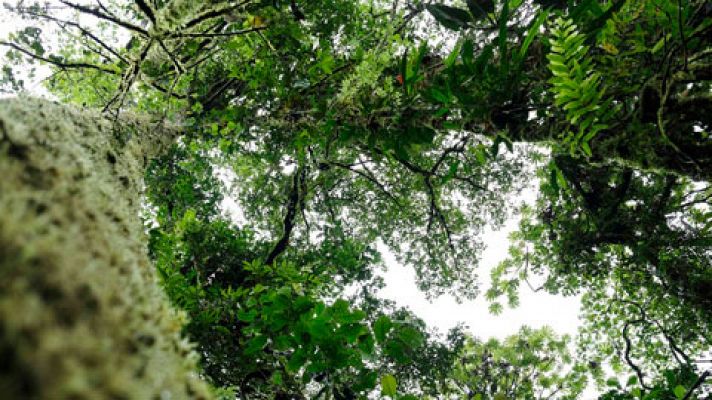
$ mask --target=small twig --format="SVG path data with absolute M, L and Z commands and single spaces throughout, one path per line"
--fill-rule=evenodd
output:
M 206 38 L 227 37 L 241 35 L 253 32 L 264 30 L 268 27 L 265 26 L 259 26 L 241 30 L 228 32 L 202 33 L 191 33 L 177 32 L 169 35 L 168 38 Z
M 225 6 L 226 7 L 212 9 L 199 14 L 194 18 L 183 24 L 180 30 L 184 29 L 189 28 L 207 20 L 225 15 L 237 9 L 250 2 L 250 0 L 246 0 L 237 4 Z
M 327 164 L 336 166 L 350 171 L 364 178 L 374 184 L 378 188 L 392 201 L 397 205 L 402 206 L 399 200 L 385 188 L 385 186 L 374 177 L 364 172 L 357 169 L 353 168 L 353 165 L 332 161 L 328 161 Z

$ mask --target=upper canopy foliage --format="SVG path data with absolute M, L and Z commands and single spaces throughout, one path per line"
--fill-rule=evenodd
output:
M 217 386 L 234 389 L 241 398 L 361 398 L 377 388 L 390 397 L 531 398 L 545 393 L 552 398 L 578 398 L 587 374 L 603 385 L 607 368 L 632 374 L 625 385 L 610 380 L 608 398 L 701 398 L 706 364 L 698 361 L 712 347 L 712 253 L 710 98 L 712 7 L 704 0 L 472 0 L 451 2 L 354 0 L 124 1 L 78 3 L 60 0 L 51 4 L 20 2 L 5 7 L 26 20 L 21 30 L 0 42 L 8 50 L 2 83 L 5 90 L 19 90 L 28 61 L 52 67 L 45 87 L 61 100 L 116 113 L 131 109 L 182 125 L 185 131 L 172 152 L 156 159 L 147 176 L 147 223 L 151 224 L 149 248 L 170 298 L 192 316 L 186 332 L 203 354 L 203 373 Z M 520 284 L 543 276 L 542 290 L 569 295 L 583 293 L 583 320 L 577 360 L 572 360 L 563 341 L 550 332 L 525 330 L 504 342 L 480 342 L 456 330 L 439 339 L 412 314 L 373 296 L 380 260 L 375 244 L 379 239 L 416 272 L 418 285 L 430 296 L 446 293 L 471 299 L 479 293 L 476 271 L 484 227 L 500 227 L 513 210 L 508 201 L 537 175 L 540 189 L 536 204 L 525 207 L 508 259 L 495 269 L 488 295 L 496 312 L 500 295 L 516 305 Z

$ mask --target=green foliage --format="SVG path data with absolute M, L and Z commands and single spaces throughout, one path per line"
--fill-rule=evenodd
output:
M 472 18 L 468 11 L 462 9 L 440 4 L 430 4 L 426 6 L 427 9 L 439 23 L 448 28 L 454 30 L 458 30 L 467 27 Z
M 601 75 L 595 71 L 591 59 L 588 55 L 589 48 L 585 43 L 586 36 L 578 32 L 572 21 L 558 18 L 552 26 L 551 51 L 547 56 L 549 63 L 549 69 L 553 76 L 550 81 L 555 98 L 554 104 L 565 111 L 566 117 L 570 124 L 579 128 L 576 132 L 564 135 L 563 144 L 569 144 L 573 154 L 580 148 L 587 157 L 592 155 L 589 143 L 600 131 L 608 128 L 607 121 L 611 115 L 611 104 L 604 99 L 604 93 L 601 87 Z
M 699 387 L 705 385 L 705 381 L 709 375 L 709 371 L 700 375 L 688 366 L 683 366 L 675 369 L 666 370 L 658 380 L 650 387 L 638 387 L 634 386 L 625 390 L 611 390 L 603 394 L 599 399 L 602 400 L 626 400 L 630 399 L 653 400 L 679 400 L 686 399 L 695 400 L 708 398 L 710 392 L 704 393 L 698 392 Z
M 27 25 L 0 44 L 9 49 L 1 83 L 6 91 L 20 88 L 32 64 L 52 67 L 46 86 L 60 101 L 102 108 L 113 116 L 133 110 L 182 129 L 173 149 L 152 160 L 145 179 L 147 246 L 167 295 L 191 317 L 183 331 L 202 355 L 202 373 L 218 387 L 217 396 L 249 398 L 364 398 L 379 394 L 401 399 L 453 396 L 483 399 L 530 398 L 542 391 L 556 398 L 577 398 L 587 373 L 614 398 L 676 396 L 692 387 L 692 373 L 668 380 L 669 370 L 689 364 L 710 345 L 710 182 L 711 178 L 709 8 L 703 1 L 653 0 L 392 2 L 339 0 L 279 1 L 229 2 L 115 2 L 93 10 L 102 23 L 90 29 L 79 16 L 68 17 L 40 4 L 7 6 L 14 14 L 27 17 Z M 536 279 L 545 292 L 583 296 L 577 361 L 567 351 L 568 340 L 545 330 L 525 330 L 504 342 L 466 339 L 460 328 L 441 338 L 412 314 L 376 297 L 381 261 L 374 244 L 381 241 L 415 272 L 418 286 L 430 297 L 448 293 L 460 299 L 478 296 L 477 267 L 485 228 L 499 228 L 510 215 L 509 196 L 525 187 L 535 162 L 540 185 L 537 204 L 526 206 L 508 258 L 495 269 L 487 297 L 494 302 L 502 295 L 515 306 L 521 285 Z M 632 380 L 605 377 L 601 364 Z M 117 174 L 135 168 L 116 164 Z M 56 35 L 50 28 L 56 22 L 63 30 Z M 66 4 L 80 15 L 88 11 Z
M 517 334 L 500 341 L 493 339 L 486 341 L 468 338 L 455 364 L 452 379 L 448 386 L 455 394 L 486 399 L 528 399 L 538 395 L 554 399 L 577 399 L 586 387 L 585 367 L 575 363 L 569 351 L 570 340 L 567 336 L 557 337 L 550 328 L 534 329 L 523 327 Z

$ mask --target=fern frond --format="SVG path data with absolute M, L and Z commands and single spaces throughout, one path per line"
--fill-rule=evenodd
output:
M 601 76 L 593 70 L 593 64 L 588 54 L 589 48 L 585 43 L 585 35 L 581 34 L 571 20 L 559 18 L 554 23 L 552 29 L 551 51 L 547 56 L 549 63 L 548 67 L 553 76 L 549 81 L 555 100 L 554 104 L 565 111 L 567 121 L 573 126 L 578 127 L 578 132 L 565 135 L 565 141 L 571 144 L 572 152 L 579 148 L 587 155 L 591 153 L 588 143 L 599 131 L 607 128 L 606 119 L 604 92 L 602 88 Z

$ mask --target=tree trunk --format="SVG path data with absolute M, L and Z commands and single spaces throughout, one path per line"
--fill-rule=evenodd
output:
M 209 398 L 207 387 L 197 376 L 196 355 L 180 334 L 183 316 L 172 308 L 161 289 L 147 255 L 143 228 L 139 215 L 141 206 L 140 195 L 144 170 L 151 157 L 170 146 L 177 131 L 137 118 L 121 118 L 114 122 L 86 110 L 77 110 L 45 101 L 22 99 L 0 100 L 0 361 L 0 396 L 4 398 L 93 399 L 148 399 Z

